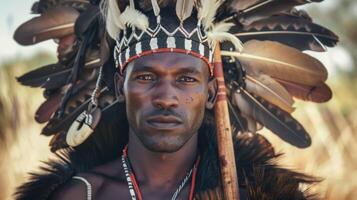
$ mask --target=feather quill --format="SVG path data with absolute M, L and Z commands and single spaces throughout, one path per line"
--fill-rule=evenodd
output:
M 282 139 L 287 142 L 297 147 L 301 148 L 305 148 L 311 145 L 311 139 L 309 135 L 298 121 L 293 118 L 290 114 L 285 112 L 277 107 L 260 98 L 261 97 L 254 96 L 245 90 L 240 88 L 240 93 L 233 93 L 233 100 L 243 114 L 248 116 L 256 120 L 264 126 L 270 130 Z
M 312 86 L 321 84 L 323 82 L 327 79 L 327 70 L 320 61 L 291 47 L 276 42 L 251 40 L 244 44 L 244 49 L 242 53 L 225 51 L 221 51 L 223 56 L 233 56 L 238 58 L 247 71 L 248 74 L 266 74 L 272 77 L 290 81 L 296 83 L 308 85 Z
M 159 16 L 160 12 L 160 8 L 158 4 L 157 0 L 151 0 L 151 3 L 155 16 Z
M 130 4 L 129 5 L 131 9 L 135 9 L 135 4 L 134 0 L 130 0 Z
M 176 5 L 176 14 L 178 17 L 181 23 L 183 23 L 185 19 L 186 19 L 191 16 L 194 5 L 194 0 L 177 0 Z
M 294 111 L 294 108 L 292 107 L 294 102 L 291 95 L 289 93 L 283 86 L 273 79 L 267 75 L 262 74 L 260 75 L 253 76 L 247 75 L 245 80 L 246 86 L 246 90 L 251 93 L 261 97 L 268 101 L 269 102 L 280 108 L 286 112 L 291 113 Z
M 19 44 L 24 45 L 30 45 L 34 44 L 50 39 L 60 38 L 74 33 L 74 28 L 75 22 L 80 13 L 73 8 L 67 7 L 56 7 L 51 9 L 50 9 L 39 17 L 35 17 L 18 27 L 14 34 L 14 38 Z
M 332 92 L 328 85 L 324 83 L 318 86 L 310 86 L 298 84 L 283 80 L 278 79 L 277 81 L 284 87 L 285 87 L 288 92 L 293 96 L 299 99 L 306 101 L 311 101 L 317 103 L 321 103 L 329 101 L 332 97 Z

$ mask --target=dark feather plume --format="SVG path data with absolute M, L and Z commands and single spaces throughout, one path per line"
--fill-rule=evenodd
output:
M 75 26 L 75 32 L 77 36 L 83 36 L 85 32 L 89 29 L 94 22 L 94 21 L 99 19 L 100 17 L 100 10 L 98 6 L 90 6 L 83 12 L 82 12 L 76 21 Z
M 321 103 L 329 101 L 332 97 L 332 92 L 330 88 L 327 84 L 323 83 L 321 85 L 317 86 L 311 86 L 293 83 L 288 81 L 277 79 L 277 81 L 287 89 L 291 95 L 297 98 L 302 100 L 315 102 L 317 103 Z
M 90 1 L 86 0 L 41 0 L 35 4 L 38 4 L 35 6 L 33 6 L 32 11 L 37 14 L 40 14 L 45 12 L 49 9 L 55 7 L 61 6 L 66 7 L 70 7 L 74 8 L 80 12 L 86 10 L 89 5 L 90 5 Z
M 47 125 L 42 129 L 42 134 L 47 135 L 52 135 L 62 131 L 66 131 L 72 123 L 77 117 L 78 115 L 88 108 L 92 92 L 95 86 L 95 82 L 91 82 L 91 84 L 86 86 L 87 87 L 78 90 L 72 98 L 68 103 L 65 110 L 63 117 L 59 118 L 55 118 L 51 119 Z M 99 107 L 103 109 L 111 105 L 114 101 L 114 97 L 107 89 L 103 89 L 100 95 L 99 100 Z
M 72 68 L 58 63 L 54 64 L 52 64 L 36 69 L 25 74 L 18 78 L 17 79 L 20 83 L 27 86 L 36 87 L 40 87 L 48 89 L 55 89 L 61 87 L 65 85 L 67 81 L 66 81 L 71 72 Z
M 237 103 L 241 104 L 245 102 L 243 106 L 250 110 L 246 114 L 256 120 L 277 135 L 282 139 L 287 142 L 297 147 L 302 148 L 308 148 L 311 144 L 311 139 L 309 135 L 299 122 L 296 120 L 288 113 L 269 103 L 263 99 L 257 96 L 254 96 L 246 91 L 245 89 L 239 89 L 240 92 L 235 94 L 233 97 Z
M 283 14 L 284 15 L 272 16 L 272 17 L 253 22 L 253 23 L 247 26 L 243 26 L 243 29 L 235 30 L 237 31 L 235 34 L 238 38 L 244 42 L 254 39 L 263 40 L 271 40 L 279 42 L 301 50 L 325 51 L 325 46 L 331 47 L 335 46 L 338 41 L 338 37 L 333 32 L 302 17 L 297 17 L 289 15 Z
M 44 123 L 50 120 L 50 119 L 57 110 L 59 107 L 63 95 L 60 91 L 52 95 L 43 103 L 41 105 L 37 110 L 35 114 L 35 120 L 39 123 Z
M 226 7 L 227 6 L 235 12 L 237 13 L 236 18 L 239 22 L 245 24 L 249 24 L 253 22 L 264 18 L 269 17 L 275 14 L 290 10 L 296 6 L 305 4 L 313 2 L 320 2 L 323 0 L 231 0 L 226 3 Z
M 68 7 L 54 7 L 49 10 L 41 15 L 30 20 L 24 23 L 19 27 L 17 29 L 14 34 L 14 38 L 19 44 L 24 45 L 30 45 L 50 39 L 61 38 L 74 33 L 74 25 L 76 20 L 79 15 L 79 13 L 76 9 Z
M 70 125 L 76 118 L 76 117 L 86 109 L 90 101 L 90 98 L 93 90 L 95 86 L 95 81 L 87 81 L 85 82 L 80 82 L 75 86 L 73 87 L 72 92 L 73 92 L 72 96 L 68 101 L 66 106 L 64 109 L 63 114 L 62 116 L 58 116 L 58 114 L 48 122 L 42 131 L 42 134 L 47 135 L 51 135 L 67 129 Z

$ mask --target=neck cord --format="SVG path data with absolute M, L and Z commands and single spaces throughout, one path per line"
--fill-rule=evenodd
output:
M 123 153 L 121 158 L 122 160 L 122 164 L 125 174 L 129 190 L 131 197 L 132 200 L 142 200 L 142 194 L 141 194 L 139 186 L 137 182 L 129 161 L 127 151 L 127 146 L 123 149 Z M 173 195 L 171 199 L 172 200 L 176 200 L 176 199 L 178 195 L 184 187 L 189 179 L 192 177 L 191 186 L 189 196 L 189 200 L 192 200 L 195 186 L 195 183 L 198 165 L 199 161 L 199 156 L 193 167 L 187 174 Z

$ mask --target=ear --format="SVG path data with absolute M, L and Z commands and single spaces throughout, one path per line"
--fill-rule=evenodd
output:
M 119 74 L 117 71 L 114 76 L 115 95 L 117 100 L 120 102 L 124 102 L 125 100 L 124 91 L 123 93 L 124 81 L 124 76 Z
M 208 98 L 206 104 L 206 108 L 210 110 L 213 109 L 214 106 L 217 98 L 218 85 L 217 80 L 216 78 L 211 78 L 208 83 Z

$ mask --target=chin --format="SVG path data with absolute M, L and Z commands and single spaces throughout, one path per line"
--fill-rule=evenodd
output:
M 148 150 L 152 152 L 163 153 L 173 153 L 179 151 L 187 142 L 190 138 L 183 137 L 182 135 L 178 136 L 158 135 L 156 136 L 144 136 L 143 138 L 139 137 L 139 138 L 143 144 Z

